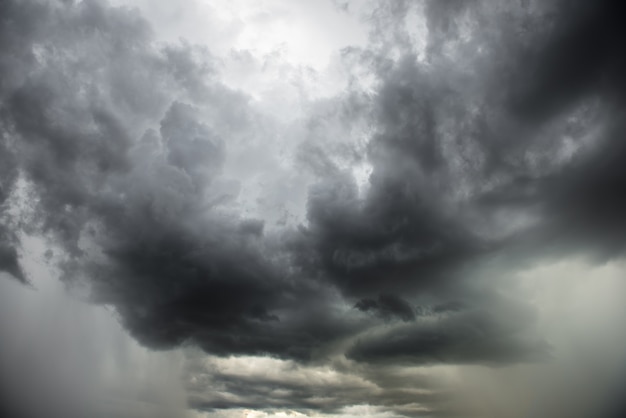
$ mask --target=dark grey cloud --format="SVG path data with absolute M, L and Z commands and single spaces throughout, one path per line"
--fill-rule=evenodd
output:
M 501 312 L 482 309 L 475 309 L 468 311 L 445 316 L 436 320 L 421 320 L 417 322 L 387 329 L 359 338 L 353 346 L 346 352 L 346 357 L 362 362 L 372 362 L 422 364 L 437 364 L 441 363 L 502 365 L 520 362 L 547 361 L 550 357 L 550 347 L 543 339 L 528 334 L 527 320 L 524 316 L 503 318 Z
M 622 10 L 618 2 L 575 3 L 524 1 L 494 7 L 486 2 L 427 1 L 423 7 L 428 33 L 424 51 L 414 45 L 404 18 L 416 6 L 409 2 L 381 3 L 372 16 L 372 39 L 368 48 L 343 50 L 345 61 L 365 68 L 377 79 L 371 91 L 362 91 L 355 81 L 347 92 L 312 104 L 295 169 L 309 170 L 316 180 L 308 191 L 305 224 L 271 231 L 264 221 L 228 206 L 243 189 L 223 173 L 232 147 L 252 131 L 262 136 L 268 125 L 246 94 L 223 85 L 211 51 L 185 43 L 165 46 L 154 41 L 151 29 L 136 10 L 112 7 L 101 1 L 66 2 L 25 0 L 0 3 L 0 270 L 27 281 L 18 262 L 20 232 L 40 234 L 61 250 L 63 278 L 70 285 L 88 284 L 94 302 L 113 306 L 127 330 L 143 344 L 158 349 L 193 344 L 216 356 L 255 355 L 320 363 L 344 346 L 354 371 L 366 364 L 512 364 L 549 358 L 549 342 L 533 333 L 532 314 L 497 295 L 483 296 L 496 279 L 480 278 L 484 264 L 496 259 L 508 269 L 544 257 L 576 253 L 604 260 L 624 254 L 626 163 L 623 94 Z M 374 399 L 365 395 L 372 389 L 283 383 L 210 372 L 233 398 L 191 399 L 198 409 L 240 407 L 336 410 L 367 397 L 377 404 L 399 408 L 416 402 L 434 406 L 440 401 L 395 388 Z M 323 139 L 366 124 L 370 141 L 363 148 L 331 146 Z M 30 217 L 20 223 L 11 213 L 12 200 L 19 191 L 21 178 L 30 194 Z M 349 168 L 337 163 L 338 156 L 352 163 L 368 163 L 373 168 L 364 193 Z
M 5 272 L 21 281 L 25 281 L 24 275 L 18 262 L 17 245 L 14 229 L 9 226 L 11 222 L 9 214 L 10 197 L 13 186 L 16 181 L 18 173 L 16 159 L 10 147 L 11 142 L 11 138 L 4 125 L 0 123 L 0 272 Z M 2 26 L 0 48 L 4 51 L 15 46 L 11 43 L 14 34 L 7 30 Z M 12 55 L 5 54 L 0 55 L 0 71 L 4 74 L 8 68 L 12 65 Z M 11 6 L 4 4 L 0 6 L 0 11 L 7 9 Z
M 400 58 L 388 59 L 385 41 L 379 51 L 359 51 L 361 61 L 379 75 L 379 84 L 368 106 L 360 107 L 373 122 L 373 134 L 366 155 L 373 168 L 366 196 L 360 196 L 354 179 L 317 152 L 309 156 L 321 180 L 309 191 L 307 252 L 315 252 L 318 258 L 308 259 L 307 268 L 320 274 L 353 300 L 357 309 L 387 319 L 415 320 L 415 313 L 432 313 L 435 309 L 413 310 L 410 304 L 397 300 L 387 303 L 380 295 L 390 291 L 410 300 L 432 297 L 445 313 L 443 295 L 473 297 L 463 283 L 480 271 L 480 260 L 502 259 L 504 268 L 514 268 L 542 258 L 581 254 L 603 261 L 623 255 L 623 168 L 623 107 L 617 97 L 621 88 L 615 65 L 622 65 L 621 53 L 602 26 L 614 27 L 621 14 L 614 2 L 564 11 L 561 3 L 550 3 L 542 11 L 537 4 L 517 5 L 494 12 L 484 3 L 429 2 L 427 7 L 431 32 L 425 59 L 420 62 L 408 42 L 400 42 Z M 501 321 L 512 309 L 504 305 L 467 313 L 460 304 L 440 321 L 411 323 L 364 336 L 345 355 L 360 362 L 400 362 L 420 364 L 455 363 L 504 364 L 549 360 L 551 348 L 544 338 L 532 334 L 532 322 Z M 591 68 L 569 69 L 574 59 L 587 60 L 579 52 L 580 36 L 588 43 L 601 42 L 608 59 L 581 63 Z M 390 19 L 400 27 L 407 8 L 380 8 L 380 23 Z M 463 45 L 459 29 L 462 19 L 472 19 L 474 36 Z M 544 24 L 549 21 L 554 34 L 546 34 Z M 445 49 L 459 48 L 451 58 Z M 348 110 L 354 105 L 347 99 L 344 105 Z M 384 40 L 389 34 L 375 33 Z M 607 29 L 613 36 L 619 29 Z
M 553 31 L 541 45 L 533 51 L 525 76 L 520 80 L 522 88 L 515 102 L 515 109 L 526 117 L 542 120 L 568 108 L 587 95 L 602 94 L 608 99 L 623 103 L 624 87 L 623 74 L 626 57 L 620 45 L 620 41 L 625 36 L 623 24 L 624 10 L 622 3 L 612 0 L 605 0 L 591 3 L 577 1 L 565 7 L 564 2 L 559 3 L 559 15 L 553 24 Z
M 621 53 L 613 48 L 616 16 L 620 16 L 615 3 L 607 2 L 587 7 L 577 3 L 571 10 L 550 1 L 543 10 L 537 4 L 515 3 L 504 9 L 493 9 L 483 2 L 426 2 L 430 30 L 425 58 L 421 62 L 409 44 L 404 45 L 397 59 L 386 58 L 387 51 L 361 51 L 361 58 L 379 77 L 379 85 L 366 112 L 373 121 L 374 134 L 366 152 L 373 169 L 366 197 L 358 197 L 355 184 L 344 173 L 326 177 L 310 192 L 308 218 L 320 265 L 347 295 L 374 295 L 386 291 L 402 292 L 434 287 L 448 279 L 458 279 L 460 269 L 487 255 L 507 253 L 512 259 L 575 251 L 590 254 L 599 252 L 611 257 L 621 253 L 621 185 L 623 181 L 621 145 L 623 109 L 604 88 L 587 90 L 571 68 L 569 55 L 592 48 L 578 48 L 577 37 L 586 37 L 585 42 L 607 44 L 604 53 L 612 59 L 583 61 L 607 76 L 603 80 L 619 92 L 613 66 L 622 62 Z M 380 6 L 381 20 L 393 19 L 402 32 L 402 19 L 410 6 L 390 9 Z M 540 105 L 529 104 L 533 101 L 552 108 L 551 100 L 561 103 L 559 114 L 546 110 L 540 121 L 522 108 L 539 111 Z M 459 34 L 463 19 L 470 19 L 472 35 Z M 553 34 L 538 38 L 549 20 Z M 574 84 L 582 90 L 575 96 L 569 85 Z M 554 91 L 534 85 L 548 84 Z M 551 74 L 560 70 L 566 77 Z
M 0 248 L 0 264 L 2 271 L 7 273 L 20 281 L 25 282 L 26 279 L 22 270 L 19 264 L 17 251 L 15 247 L 15 242 L 14 238 L 8 239 L 2 235 L 3 242 Z
M 388 294 L 382 294 L 376 299 L 367 298 L 359 300 L 355 305 L 355 308 L 365 312 L 372 312 L 385 319 L 389 319 L 396 317 L 404 321 L 415 320 L 415 313 L 413 307 L 406 301 L 396 295 Z

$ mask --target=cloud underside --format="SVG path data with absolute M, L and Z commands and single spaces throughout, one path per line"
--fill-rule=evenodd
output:
M 601 261 L 624 255 L 626 156 L 624 102 L 623 14 L 617 1 L 582 2 L 528 1 L 496 6 L 485 1 L 426 1 L 418 8 L 426 20 L 425 48 L 417 48 L 405 19 L 416 5 L 400 2 L 376 7 L 368 47 L 341 50 L 344 63 L 366 71 L 377 80 L 369 90 L 356 83 L 331 98 L 313 100 L 299 132 L 272 119 L 250 95 L 221 82 L 220 62 L 206 47 L 156 42 L 152 29 L 136 10 L 111 6 L 99 1 L 70 2 L 23 0 L 0 3 L 0 270 L 27 283 L 19 261 L 19 235 L 25 233 L 46 237 L 68 284 L 89 286 L 94 302 L 113 306 L 127 330 L 142 344 L 159 349 L 191 344 L 217 356 L 246 355 L 267 356 L 304 364 L 342 355 L 353 368 L 361 365 L 505 364 L 549 360 L 550 343 L 534 331 L 532 308 L 510 298 L 506 282 L 497 278 L 534 260 L 577 254 Z M 267 138 L 292 135 L 301 132 L 288 163 L 292 170 L 309 172 L 312 180 L 293 187 L 306 189 L 305 217 L 297 226 L 248 215 L 241 203 L 252 193 L 227 164 L 247 150 L 262 150 Z M 198 409 L 282 407 L 337 410 L 358 401 L 370 388 L 289 385 L 215 374 L 230 396 L 192 401 Z M 420 396 L 399 387 L 369 401 L 411 415 L 399 407 Z M 343 138 L 328 139 L 367 124 L 368 143 L 362 148 L 342 148 Z M 373 167 L 363 192 L 349 165 L 339 163 L 337 156 Z M 286 186 L 276 181 L 254 191 L 275 199 Z M 257 155 L 269 167 L 281 165 L 276 155 Z M 422 403 L 436 404 L 428 391 Z M 348 399 L 335 405 L 328 399 Z
M 451 393 L 434 373 L 429 373 L 406 367 L 382 367 L 375 365 L 361 365 L 357 370 L 343 362 L 328 366 L 309 366 L 284 360 L 240 357 L 236 359 L 196 358 L 189 360 L 185 379 L 190 405 L 197 409 L 209 412 L 232 407 L 236 405 L 240 408 L 273 410 L 278 411 L 284 410 L 315 411 L 330 415 L 340 414 L 352 406 L 367 404 L 378 406 L 385 410 L 408 416 L 453 416 L 455 405 L 449 401 Z

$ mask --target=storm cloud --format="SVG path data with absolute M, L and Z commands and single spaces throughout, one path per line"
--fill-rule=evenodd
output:
M 335 4 L 340 13 L 355 13 L 368 24 L 368 42 L 338 50 L 333 64 L 347 75 L 333 95 L 314 95 L 305 82 L 322 76 L 321 71 L 288 63 L 277 67 L 278 74 L 290 74 L 295 100 L 285 93 L 234 87 L 228 65 L 244 62 L 270 72 L 281 54 L 266 54 L 259 63 L 250 51 L 232 49 L 227 58 L 198 43 L 160 40 L 159 29 L 135 7 L 111 5 L 105 1 L 6 0 L 0 8 L 0 270 L 26 285 L 23 237 L 34 236 L 46 243 L 48 261 L 68 288 L 84 291 L 89 302 L 111 308 L 127 332 L 148 349 L 201 349 L 188 357 L 185 381 L 190 407 L 202 412 L 233 409 L 316 411 L 331 414 L 365 403 L 405 416 L 463 416 L 453 393 L 435 385 L 433 375 L 411 388 L 395 367 L 477 366 L 500 367 L 552 362 L 555 356 L 549 336 L 539 332 L 537 306 L 519 294 L 514 274 L 537 263 L 576 256 L 597 264 L 617 261 L 625 256 L 626 131 L 622 7 L 618 1 L 518 1 L 496 5 L 488 1 L 346 2 Z M 265 371 L 234 372 L 225 361 L 245 361 L 265 363 Z

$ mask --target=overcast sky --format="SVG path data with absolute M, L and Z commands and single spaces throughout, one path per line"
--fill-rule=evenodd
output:
M 158 0 L 0 0 L 0 415 L 18 418 L 246 418 L 283 417 L 618 418 L 624 411 L 623 391 L 626 385 L 626 67 L 624 11 L 618 0 Z

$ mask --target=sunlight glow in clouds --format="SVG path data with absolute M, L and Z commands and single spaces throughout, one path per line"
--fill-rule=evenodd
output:
M 252 3 L 244 0 L 205 2 L 217 11 L 218 18 L 230 25 L 240 25 L 241 31 L 235 39 L 231 47 L 236 50 L 246 50 L 257 56 L 267 56 L 277 52 L 288 64 L 310 66 L 316 70 L 322 70 L 328 65 L 330 57 L 343 47 L 365 44 L 364 29 L 357 19 L 337 9 L 329 2 L 321 2 L 317 4 L 301 0 L 287 3 L 279 0 L 266 0 Z M 324 30 L 320 32 L 320 23 L 323 23 Z

